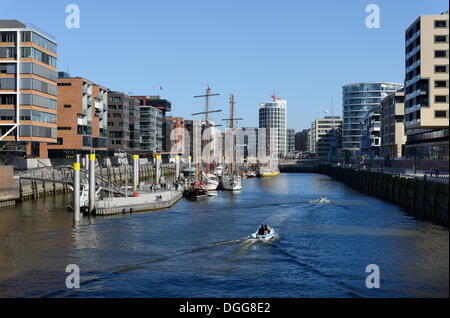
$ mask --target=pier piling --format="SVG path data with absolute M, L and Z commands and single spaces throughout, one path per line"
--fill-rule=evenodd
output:
M 74 179 L 73 186 L 73 219 L 75 225 L 80 219 L 80 155 L 77 155 L 76 163 L 73 164 Z
M 95 154 L 89 154 L 89 212 L 91 215 L 94 211 L 95 205 Z

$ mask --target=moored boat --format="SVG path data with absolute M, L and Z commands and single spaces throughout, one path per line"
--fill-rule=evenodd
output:
M 221 184 L 221 188 L 224 190 L 228 190 L 233 191 L 242 190 L 242 180 L 240 176 L 236 175 L 224 175 L 222 178 Z

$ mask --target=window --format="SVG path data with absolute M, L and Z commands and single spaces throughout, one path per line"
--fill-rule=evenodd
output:
M 435 58 L 440 58 L 445 57 L 447 56 L 447 52 L 444 50 L 435 50 Z
M 9 32 L 0 32 L 0 42 L 16 42 L 16 32 L 11 32 L 7 31 Z
M 71 108 L 71 105 L 64 105 L 64 108 Z
M 58 127 L 57 130 L 71 130 L 71 127 Z
M 447 96 L 443 95 L 436 95 L 435 98 L 435 102 L 438 103 L 446 103 L 447 101 Z
M 56 85 L 61 86 L 70 86 L 73 84 L 69 83 L 59 83 Z
M 446 73 L 447 71 L 447 66 L 445 65 L 435 65 L 435 72 L 438 73 Z
M 447 116 L 447 111 L 445 110 L 436 110 L 435 113 L 435 118 L 446 118 Z
M 438 88 L 446 88 L 447 86 L 447 81 L 435 80 L 435 86 L 433 87 Z
M 435 20 L 434 22 L 435 28 L 445 28 L 447 24 L 446 21 L 447 20 Z
M 445 35 L 435 35 L 434 38 L 435 43 L 445 43 L 447 40 L 447 36 Z

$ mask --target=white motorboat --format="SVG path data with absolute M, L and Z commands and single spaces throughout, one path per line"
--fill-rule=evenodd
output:
M 265 241 L 269 240 L 274 237 L 275 233 L 275 230 L 272 228 L 268 226 L 265 229 L 262 225 L 255 233 L 249 235 L 248 238 L 251 239 L 257 239 Z
M 80 210 L 85 211 L 89 208 L 89 186 L 90 185 L 87 184 L 83 185 L 80 195 Z M 101 187 L 96 191 L 95 195 L 95 199 L 96 201 L 100 199 L 99 196 L 99 194 L 102 189 Z M 73 202 L 71 202 L 71 203 L 68 207 L 69 210 L 73 211 Z M 73 192 L 73 188 L 71 185 L 70 188 Z
M 238 190 L 242 190 L 242 180 L 240 176 L 236 175 L 224 175 L 222 178 L 221 184 L 221 188 L 225 190 L 235 191 Z

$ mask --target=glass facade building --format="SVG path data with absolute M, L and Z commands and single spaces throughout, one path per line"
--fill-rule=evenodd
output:
M 352 151 L 352 152 L 361 150 L 360 147 L 361 138 L 367 129 L 364 122 L 368 115 L 369 114 L 374 112 L 379 113 L 380 101 L 388 95 L 395 92 L 403 86 L 403 84 L 386 82 L 376 82 L 374 83 L 359 83 L 344 85 L 342 90 L 343 96 L 343 113 L 342 136 L 342 147 L 344 151 Z

